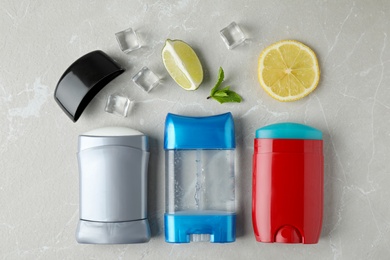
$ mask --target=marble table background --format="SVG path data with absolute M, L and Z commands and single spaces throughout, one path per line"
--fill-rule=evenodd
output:
M 97 1 L 1 0 L 0 8 L 0 258 L 5 259 L 390 259 L 390 25 L 390 1 L 276 1 L 272 0 L 212 1 L 150 1 Z M 212 115 L 231 111 L 236 122 L 237 156 L 237 203 L 238 217 L 236 242 L 229 244 L 195 243 L 179 245 L 165 243 L 163 234 L 164 180 L 163 126 L 166 112 L 190 115 Z M 321 239 L 317 245 L 262 244 L 255 241 L 251 221 L 251 161 L 254 131 L 261 126 L 282 121 L 305 123 L 322 130 L 324 134 L 325 174 L 324 218 Z M 134 245 L 79 245 L 75 240 L 75 231 L 78 219 L 78 172 L 76 156 L 78 134 L 92 129 L 111 125 L 135 128 L 151 136 L 151 148 L 148 208 L 153 237 L 149 243 Z M 257 80 L 257 59 L 262 49 L 274 42 L 283 39 L 295 39 L 307 44 L 317 53 L 322 73 L 319 87 L 305 99 L 291 103 L 281 103 L 268 96 L 261 88 Z M 117 60 L 127 71 L 105 87 L 89 105 L 77 123 L 71 122 L 54 101 L 53 94 L 57 81 L 68 66 L 79 57 L 95 49 L 101 49 Z M 160 53 L 166 38 L 185 40 L 195 48 L 204 66 L 205 80 L 196 92 L 187 92 L 176 86 L 163 67 Z M 241 104 L 220 104 L 206 98 L 216 78 L 219 65 L 225 69 L 226 82 L 245 99 Z M 137 101 L 129 117 L 123 118 L 104 112 L 106 97 L 116 91 Z M 220 38 L 219 30 L 236 20 L 250 39 L 243 45 L 229 51 Z M 134 85 L 130 78 L 145 65 L 163 77 L 162 84 L 148 94 Z M 120 51 L 114 34 L 131 26 L 139 33 L 144 47 L 127 55 Z

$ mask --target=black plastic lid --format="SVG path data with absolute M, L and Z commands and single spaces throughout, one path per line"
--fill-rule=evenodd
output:
M 102 51 L 96 50 L 81 57 L 77 60 L 64 72 L 57 85 L 54 93 L 54 97 L 56 101 L 65 113 L 71 118 L 73 122 L 76 122 L 84 110 L 97 93 L 112 80 L 125 71 L 115 61 Z

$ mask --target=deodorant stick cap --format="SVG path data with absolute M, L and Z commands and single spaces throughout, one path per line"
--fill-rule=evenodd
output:
M 256 138 L 273 139 L 294 139 L 317 140 L 322 140 L 322 132 L 312 127 L 303 124 L 293 123 L 288 122 L 286 123 L 279 123 L 270 125 L 257 129 L 256 134 Z
M 72 121 L 76 122 L 84 110 L 97 93 L 112 80 L 124 72 L 124 69 L 119 66 L 112 58 L 102 51 L 98 50 L 86 54 L 78 59 L 64 72 L 59 81 L 54 92 L 54 98 L 63 111 L 67 114 Z
M 173 149 L 232 149 L 236 148 L 235 139 L 234 121 L 231 113 L 226 113 L 218 115 L 202 117 L 192 117 L 172 114 L 168 113 L 165 123 L 164 149 L 168 150 Z
M 149 149 L 148 139 L 146 135 L 136 130 L 124 127 L 102 127 L 104 128 L 95 129 L 87 132 L 79 136 L 79 151 L 81 151 L 95 147 L 106 146 L 110 145 L 112 146 L 116 145 L 121 146 L 127 146 L 135 149 L 139 149 L 144 151 L 148 151 Z

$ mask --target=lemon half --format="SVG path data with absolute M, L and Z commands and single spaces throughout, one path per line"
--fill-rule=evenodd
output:
M 269 95 L 280 101 L 293 101 L 298 100 L 306 96 L 316 88 L 319 82 L 320 72 L 316 55 L 309 47 L 297 41 L 291 40 L 284 40 L 279 42 L 275 43 L 264 49 L 260 55 L 258 63 L 258 75 L 260 84 Z
M 203 69 L 199 59 L 194 50 L 186 43 L 180 40 L 173 40 L 167 39 L 165 45 L 162 50 L 162 57 L 164 65 L 170 75 L 179 86 L 186 90 L 196 90 L 203 81 Z

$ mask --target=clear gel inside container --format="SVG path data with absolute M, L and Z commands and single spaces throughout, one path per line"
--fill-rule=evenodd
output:
M 199 149 L 195 150 L 166 150 L 166 191 L 166 212 L 170 214 L 227 214 L 235 212 L 235 188 L 234 165 L 234 150 L 204 150 Z

